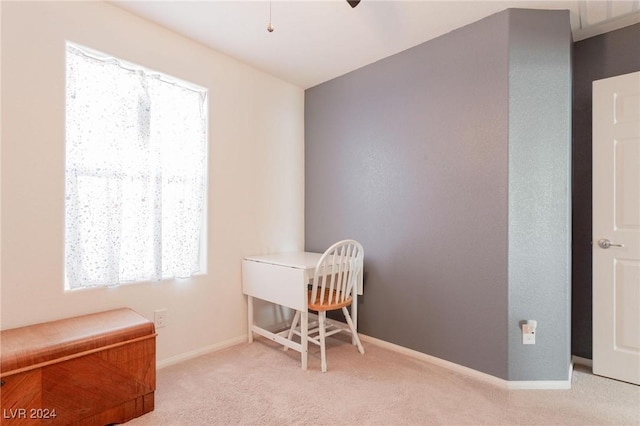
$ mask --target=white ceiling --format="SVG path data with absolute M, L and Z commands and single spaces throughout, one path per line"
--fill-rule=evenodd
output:
M 111 3 L 298 86 L 306 89 L 429 40 L 507 8 L 569 9 L 574 40 L 578 40 L 640 21 L 639 0 L 571 0 L 537 1 L 520 0 L 502 1 L 472 0 L 463 1 L 453 0 L 442 1 L 422 0 L 364 0 L 353 10 L 345 0 L 251 1 L 244 0 L 226 1 L 129 1 L 115 0 Z M 268 32 L 270 9 L 274 32 Z

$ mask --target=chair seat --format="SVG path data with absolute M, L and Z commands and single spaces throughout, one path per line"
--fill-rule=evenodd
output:
M 338 292 L 334 290 L 334 292 L 326 291 L 322 294 L 318 294 L 315 300 L 311 300 L 312 295 L 312 291 L 309 291 L 309 302 L 308 306 L 311 310 L 319 312 L 324 311 L 336 310 L 351 305 L 352 301 L 352 297 L 350 296 L 346 297 L 343 302 L 338 302 L 339 298 Z M 334 295 L 331 297 L 332 303 L 329 303 L 330 295 Z

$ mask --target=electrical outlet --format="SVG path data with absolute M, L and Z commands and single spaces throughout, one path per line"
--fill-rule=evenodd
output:
M 537 324 L 536 320 L 528 320 L 527 322 L 522 324 L 522 343 L 526 345 L 531 345 L 535 344 L 535 335 Z
M 166 327 L 167 323 L 167 310 L 165 309 L 159 309 L 154 312 L 154 320 L 155 328 L 161 328 Z
M 535 344 L 535 330 L 530 326 L 525 324 L 524 326 L 523 324 L 523 335 L 522 337 L 523 341 L 522 343 L 526 345 L 529 344 Z

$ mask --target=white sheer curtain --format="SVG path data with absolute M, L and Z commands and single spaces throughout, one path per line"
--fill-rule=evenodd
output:
M 164 277 L 186 277 L 200 271 L 200 241 L 206 182 L 206 143 L 207 111 L 206 90 L 198 88 L 114 59 L 68 44 L 67 48 L 65 248 L 67 283 L 68 288 L 114 285 L 131 281 L 158 280 Z

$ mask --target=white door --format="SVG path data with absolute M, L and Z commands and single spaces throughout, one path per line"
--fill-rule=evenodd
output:
M 600 375 L 640 385 L 640 72 L 637 72 L 593 82 L 593 303 L 593 373 Z

